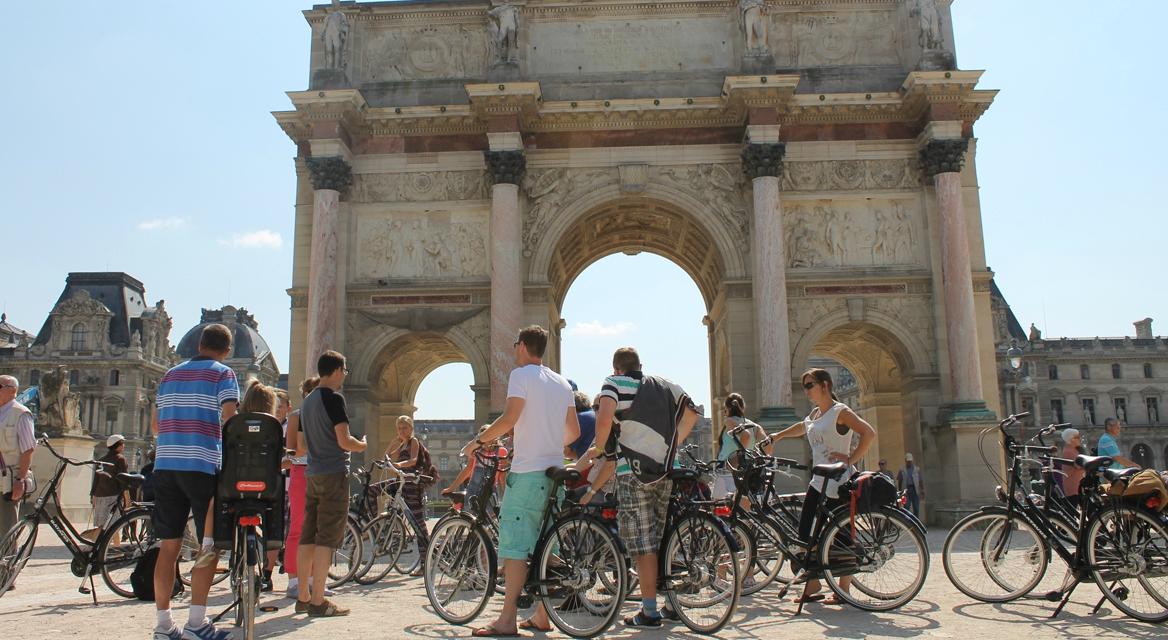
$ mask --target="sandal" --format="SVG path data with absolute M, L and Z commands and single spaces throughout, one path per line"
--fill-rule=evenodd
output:
M 549 624 L 546 628 L 538 626 L 532 619 L 526 619 L 519 623 L 518 628 L 524 630 L 535 631 L 545 633 L 549 633 L 553 631 L 553 627 Z
M 341 608 L 327 599 L 320 605 L 309 604 L 307 608 L 307 613 L 309 617 L 339 617 L 349 615 L 350 609 Z
M 472 637 L 492 637 L 496 638 L 513 637 L 522 637 L 517 633 L 502 633 L 497 631 L 494 627 L 489 625 L 485 627 L 477 628 L 472 631 Z
M 837 596 L 833 595 L 829 599 L 824 600 L 823 605 L 836 606 L 844 605 L 846 601 L 844 601 Z
M 803 595 L 796 598 L 793 602 L 797 604 L 802 604 L 822 601 L 827 597 L 821 593 L 813 593 L 811 594 Z

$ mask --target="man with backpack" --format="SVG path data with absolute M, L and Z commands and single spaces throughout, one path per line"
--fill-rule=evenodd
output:
M 638 352 L 631 346 L 617 349 L 613 357 L 613 374 L 605 379 L 599 398 L 599 408 L 596 419 L 596 443 L 605 445 L 605 454 L 611 463 L 621 458 L 616 468 L 619 504 L 618 521 L 619 533 L 637 568 L 642 598 L 641 611 L 623 621 L 629 626 L 660 627 L 662 618 L 656 600 L 658 565 L 657 553 L 664 533 L 663 527 L 673 484 L 666 476 L 673 463 L 678 448 L 689 434 L 701 413 L 681 387 L 666 379 L 642 374 Z M 583 502 L 589 502 L 608 477 L 603 472 L 586 494 Z M 621 423 L 613 430 L 613 418 Z

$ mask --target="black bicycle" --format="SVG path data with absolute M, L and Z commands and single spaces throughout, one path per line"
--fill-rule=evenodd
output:
M 544 510 L 540 535 L 531 558 L 531 566 L 520 602 L 521 607 L 540 599 L 553 624 L 561 631 L 574 637 L 593 637 L 602 633 L 614 623 L 621 609 L 627 576 L 624 552 L 608 525 L 584 509 L 560 506 L 559 488 L 563 483 L 579 480 L 579 472 L 552 466 L 546 472 L 553 485 Z M 480 614 L 495 591 L 498 568 L 497 552 L 486 523 L 487 492 L 491 490 L 490 483 L 483 483 L 478 495 L 471 497 L 457 514 L 452 514 L 436 525 L 427 547 L 424 566 L 426 592 L 432 606 L 443 619 L 453 624 L 468 624 Z M 491 469 L 491 460 L 477 452 L 477 464 Z
M 37 441 L 58 460 L 57 466 L 43 493 L 35 500 L 33 512 L 21 520 L 0 539 L 0 597 L 13 584 L 30 557 L 35 546 L 40 524 L 47 523 L 73 557 L 69 566 L 73 574 L 82 580 L 78 592 L 91 594 L 96 605 L 97 599 L 93 576 L 100 573 L 107 586 L 116 594 L 125 598 L 134 598 L 130 577 L 139 559 L 156 541 L 152 524 L 152 510 L 148 506 L 135 504 L 102 530 L 94 542 L 84 538 L 62 511 L 58 491 L 64 473 L 68 467 L 92 466 L 104 473 L 103 468 L 113 465 L 96 460 L 78 461 L 61 456 L 51 446 L 46 435 Z M 119 474 L 119 480 L 123 487 L 137 486 L 142 477 L 134 474 Z
M 1007 430 L 1027 413 L 1008 416 L 995 427 L 983 431 L 982 437 L 996 429 L 1009 463 L 1008 478 L 998 488 L 999 505 L 986 506 L 956 524 L 946 538 L 942 556 L 949 580 L 963 593 L 982 602 L 1005 603 L 1030 594 L 1042 579 L 1053 552 L 1067 565 L 1068 575 L 1061 588 L 1044 594 L 1043 598 L 1060 603 L 1051 616 L 1058 616 L 1080 583 L 1093 580 L 1104 594 L 1093 612 L 1106 600 L 1131 617 L 1148 622 L 1168 621 L 1168 535 L 1162 515 L 1139 499 L 1111 498 L 1103 492 L 1103 478 L 1112 483 L 1125 483 L 1132 470 L 1112 470 L 1112 458 L 1080 455 L 1074 461 L 1053 456 L 1055 448 L 1018 442 Z M 1076 520 L 1068 522 L 1063 514 L 1024 490 L 1022 466 L 1033 463 L 1049 470 L 1055 463 L 1077 465 L 1085 470 L 1079 489 L 1080 502 Z M 999 475 L 987 460 L 991 474 Z

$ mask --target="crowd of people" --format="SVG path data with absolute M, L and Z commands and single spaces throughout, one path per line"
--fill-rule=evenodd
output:
M 223 325 L 209 325 L 202 331 L 197 356 L 170 369 L 161 380 L 151 426 L 157 442 L 143 490 L 154 500 L 154 530 L 161 542 L 154 578 L 157 616 L 154 640 L 226 640 L 231 634 L 215 627 L 207 617 L 207 598 L 218 560 L 212 528 L 217 474 L 222 463 L 222 426 L 238 413 L 270 413 L 283 423 L 288 516 L 282 554 L 288 596 L 296 599 L 295 611 L 313 617 L 344 616 L 350 611 L 328 598 L 327 574 L 334 552 L 341 546 L 350 502 L 350 454 L 366 451 L 367 441 L 352 434 L 342 388 L 348 373 L 345 356 L 332 350 L 318 356 L 317 375 L 300 384 L 301 406 L 295 411 L 286 392 L 254 382 L 241 397 L 235 373 L 222 362 L 231 351 L 232 333 Z M 653 478 L 647 469 L 670 466 L 703 412 L 682 388 L 664 377 L 646 374 L 635 348 L 619 348 L 593 402 L 570 381 L 544 364 L 549 332 L 537 325 L 518 331 L 504 412 L 462 449 L 470 462 L 442 491 L 449 495 L 473 476 L 475 449 L 486 448 L 511 463 L 494 478 L 503 494 L 498 545 L 506 588 L 503 606 L 497 618 L 473 632 L 475 636 L 511 635 L 520 629 L 551 630 L 550 620 L 540 607 L 528 620 L 518 621 L 518 604 L 552 484 L 544 470 L 570 462 L 587 478 L 583 504 L 603 493 L 616 493 L 619 534 L 638 571 L 641 588 L 640 610 L 623 621 L 631 627 L 656 627 L 675 614 L 657 604 L 657 554 L 672 486 L 667 477 Z M 770 452 L 775 443 L 788 438 L 806 438 L 813 464 L 847 463 L 848 473 L 836 481 L 816 475 L 807 487 L 798 532 L 808 540 L 819 503 L 842 504 L 840 489 L 878 437 L 872 426 L 835 396 L 830 372 L 811 368 L 800 379 L 811 410 L 803 420 L 770 434 L 747 418 L 745 399 L 738 393 L 728 394 L 718 437 L 718 460 L 733 462 L 741 444 Z M 0 531 L 14 526 L 36 444 L 31 413 L 14 399 L 20 383 L 12 376 L 0 376 L 0 478 L 6 482 L 0 502 Z M 129 498 L 114 477 L 127 469 L 121 434 L 106 439 L 108 472 L 95 475 L 91 495 L 96 529 L 108 521 L 103 517 Z M 180 627 L 172 614 L 170 595 L 186 525 L 192 517 L 201 546 L 191 572 L 191 597 L 186 623 Z M 382 454 L 401 470 L 420 472 L 432 468 L 428 451 L 415 435 L 411 417 L 397 419 L 397 437 Z M 894 478 L 915 515 L 925 494 L 922 475 L 910 452 Z M 1113 457 L 1116 466 L 1134 466 L 1119 450 L 1120 421 L 1109 417 L 1097 453 Z M 403 482 L 403 497 L 424 532 L 422 486 Z M 1065 459 L 1085 452 L 1080 432 L 1070 427 L 1062 432 Z M 1074 500 L 1082 470 L 1069 468 L 1062 478 L 1063 491 Z M 263 590 L 270 590 L 280 551 L 270 551 L 264 565 Z M 817 580 L 806 581 L 800 601 L 824 600 Z M 715 490 L 724 495 L 733 491 L 729 477 L 718 478 Z M 636 400 L 636 428 L 620 429 Z M 882 458 L 878 471 L 893 478 Z M 501 442 L 510 436 L 510 451 Z

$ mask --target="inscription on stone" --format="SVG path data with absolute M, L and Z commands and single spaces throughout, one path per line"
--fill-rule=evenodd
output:
M 633 20 L 591 20 L 586 23 L 541 22 L 528 24 L 531 36 L 527 46 L 527 58 L 532 74 L 571 74 L 596 72 L 679 71 L 728 68 L 733 65 L 732 46 L 736 23 L 721 17 L 676 19 L 640 18 Z M 695 46 L 693 33 L 703 33 L 703 46 Z

